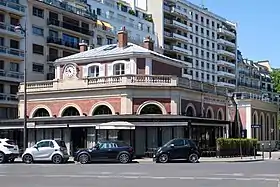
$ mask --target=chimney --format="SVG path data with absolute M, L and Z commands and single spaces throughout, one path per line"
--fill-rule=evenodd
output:
M 86 43 L 85 42 L 83 39 L 81 43 L 79 43 L 79 48 L 81 53 L 82 52 L 87 51 L 88 47 L 88 44 Z
M 127 32 L 125 29 L 125 27 L 122 27 L 121 30 L 118 31 L 118 47 L 119 47 L 123 48 L 127 46 L 128 41 L 128 37 Z
M 145 36 L 144 43 L 143 47 L 145 48 L 153 51 L 154 49 L 154 43 L 151 37 L 149 36 L 147 36 L 146 38 Z

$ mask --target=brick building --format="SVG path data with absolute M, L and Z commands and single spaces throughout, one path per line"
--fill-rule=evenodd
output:
M 56 79 L 48 81 L 27 82 L 28 103 L 28 139 L 30 145 L 43 138 L 63 138 L 72 152 L 76 147 L 88 147 L 93 145 L 96 141 L 104 139 L 119 139 L 127 141 L 134 146 L 138 155 L 142 155 L 147 149 L 160 146 L 172 138 L 179 137 L 189 137 L 198 141 L 202 147 L 214 147 L 216 137 L 227 136 L 229 128 L 227 105 L 228 101 L 226 90 L 216 86 L 187 79 L 182 77 L 182 69 L 190 64 L 181 60 L 173 59 L 153 51 L 153 42 L 148 36 L 144 41 L 143 47 L 127 42 L 127 33 L 124 29 L 118 32 L 118 43 L 104 46 L 88 50 L 86 43 L 80 43 L 80 53 L 56 60 Z M 23 95 L 24 85 L 20 85 L 19 120 L 15 121 L 6 127 L 1 123 L 1 128 L 14 129 L 13 134 L 22 128 L 23 108 Z

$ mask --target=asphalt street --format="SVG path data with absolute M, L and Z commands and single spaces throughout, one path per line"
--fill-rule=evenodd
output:
M 16 186 L 27 187 L 76 187 L 80 186 L 109 187 L 107 186 L 122 187 L 130 186 L 139 187 L 145 186 L 168 187 L 172 186 L 181 187 L 189 186 L 196 187 L 234 187 L 238 186 L 255 187 L 280 187 L 280 183 L 278 184 L 280 177 L 279 167 L 280 161 L 261 161 L 259 162 L 237 163 L 200 163 L 196 164 L 184 163 L 178 163 L 158 164 L 149 162 L 126 164 L 89 164 L 87 165 L 73 164 L 56 165 L 52 164 L 34 164 L 28 165 L 20 163 L 0 165 L 0 181 L 1 187 L 12 187 Z

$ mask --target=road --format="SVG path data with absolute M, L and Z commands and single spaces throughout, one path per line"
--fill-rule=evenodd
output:
M 57 165 L 49 164 L 33 164 L 29 165 L 23 164 L 6 164 L 0 165 L 0 175 L 1 187 L 19 186 L 24 187 L 72 187 L 83 186 L 106 187 L 110 186 L 119 187 L 133 186 L 134 187 L 151 186 L 168 187 L 172 186 L 181 187 L 189 186 L 196 187 L 234 187 L 238 186 L 255 187 L 280 187 L 277 182 L 280 177 L 279 167 L 280 161 L 260 161 L 262 162 L 238 163 L 200 163 L 196 164 L 184 163 L 154 164 L 156 163 L 147 162 L 123 165 L 124 164 L 90 164 L 86 165 L 74 164 Z

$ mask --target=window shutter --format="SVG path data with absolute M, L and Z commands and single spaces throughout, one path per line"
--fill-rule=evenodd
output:
M 99 75 L 100 77 L 105 76 L 105 64 L 101 64 L 99 67 Z
M 125 74 L 131 74 L 131 66 L 130 62 L 126 62 L 128 63 L 125 63 Z
M 108 72 L 107 76 L 113 76 L 113 65 L 112 64 L 108 64 L 107 68 Z
M 89 67 L 85 66 L 83 68 L 83 77 L 88 77 L 88 68 Z

